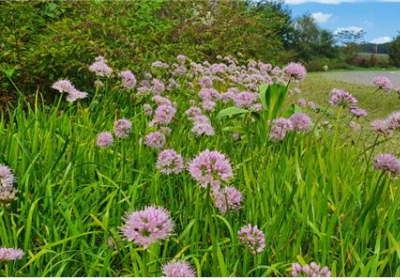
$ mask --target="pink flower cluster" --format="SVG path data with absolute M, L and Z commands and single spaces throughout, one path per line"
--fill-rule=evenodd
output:
M 292 78 L 298 81 L 300 81 L 304 80 L 307 74 L 307 72 L 305 68 L 302 64 L 298 63 L 289 63 L 285 68 L 284 66 L 283 72 L 290 78 Z
M 122 138 L 128 138 L 132 128 L 132 124 L 130 120 L 124 119 L 120 119 L 115 122 L 114 123 L 114 133 L 117 137 Z
M 62 93 L 64 92 L 68 94 L 66 98 L 67 102 L 73 102 L 79 99 L 83 99 L 87 97 L 89 95 L 85 92 L 83 92 L 76 89 L 70 81 L 66 80 L 59 80 L 52 85 L 52 88 L 57 90 Z
M 211 136 L 215 134 L 214 128 L 212 126 L 211 121 L 208 116 L 202 114 L 202 113 L 201 109 L 195 106 L 193 106 L 184 112 L 193 123 L 193 126 L 192 131 L 195 136 L 198 137 L 202 135 Z
M 122 79 L 122 83 L 124 88 L 127 89 L 131 89 L 135 87 L 137 82 L 136 79 L 135 75 L 130 71 L 128 70 L 127 70 L 120 72 L 119 75 Z
M 301 266 L 300 264 L 296 263 L 292 264 L 292 276 L 295 277 L 305 276 L 306 277 L 331 277 L 331 273 L 328 267 L 324 266 L 326 267 L 320 268 L 315 262 L 313 262 L 309 265 Z
M 209 185 L 215 188 L 219 188 L 222 181 L 229 181 L 233 176 L 232 168 L 228 160 L 225 156 L 217 151 L 213 151 L 205 150 L 192 160 L 189 166 L 189 171 L 192 177 L 201 184 L 201 186 L 205 188 Z
M 379 154 L 375 159 L 374 165 L 374 169 L 378 170 L 382 170 L 382 171 L 390 174 L 395 177 L 400 174 L 400 164 L 399 159 L 395 156 L 391 154 Z
M 395 130 L 396 130 L 400 129 L 400 111 L 397 111 L 390 114 L 387 119 L 381 120 L 376 120 L 371 123 L 372 130 L 377 133 L 386 136 L 390 135 Z
M 279 141 L 283 140 L 288 132 L 293 130 L 293 126 L 292 122 L 288 119 L 284 118 L 279 118 L 277 119 L 272 121 L 272 123 L 269 134 L 270 139 L 274 141 Z
M 161 207 L 153 206 L 148 206 L 143 210 L 130 213 L 126 214 L 122 228 L 122 234 L 125 239 L 129 241 L 133 241 L 137 245 L 146 248 L 161 239 L 166 239 L 172 234 L 173 228 L 173 222 L 167 210 Z
M 164 277 L 196 277 L 196 275 L 195 271 L 190 265 L 187 261 L 171 261 L 171 262 L 164 264 L 162 268 Z
M 22 259 L 23 255 L 24 257 L 24 252 L 20 249 L 8 248 L 0 247 L 0 262 L 13 261 L 18 259 Z
M 213 193 L 214 199 L 214 203 L 221 213 L 225 213 L 228 209 L 231 210 L 239 210 L 241 207 L 243 198 L 242 193 L 233 187 L 228 186 L 222 189 L 214 189 Z
M 7 201 L 16 199 L 16 195 L 18 191 L 13 186 L 16 181 L 16 180 L 11 168 L 5 165 L 0 165 L 0 202 L 7 202 Z
M 96 144 L 98 147 L 105 148 L 111 146 L 113 142 L 113 137 L 111 133 L 107 132 L 101 132 L 97 137 Z
M 390 91 L 393 87 L 393 85 L 391 81 L 386 77 L 382 76 L 378 76 L 373 79 L 373 84 L 379 88 L 377 89 L 381 89 L 385 91 Z
M 101 56 L 95 58 L 95 62 L 91 65 L 89 67 L 89 71 L 93 72 L 98 76 L 105 77 L 109 77 L 111 76 L 113 71 L 107 64 L 107 60 L 105 60 L 105 58 Z
M 160 152 L 156 163 L 156 167 L 161 173 L 166 174 L 170 174 L 172 173 L 177 174 L 184 170 L 184 161 L 181 155 L 176 152 L 177 151 L 171 150 L 165 150 L 161 152 Z
M 264 250 L 265 246 L 265 237 L 263 232 L 259 230 L 257 226 L 253 227 L 250 223 L 249 225 L 242 227 L 240 231 L 238 232 L 239 238 L 240 241 L 247 245 L 247 246 L 252 254 L 255 255 L 258 253 L 260 253 Z
M 339 89 L 332 89 L 331 93 L 330 104 L 334 106 L 339 106 L 348 107 L 350 108 L 357 107 L 358 102 L 359 101 L 355 98 L 349 93 L 343 90 Z
M 146 135 L 145 140 L 145 144 L 150 147 L 153 148 L 158 149 L 162 149 L 166 143 L 166 139 L 165 135 L 161 132 L 159 131 L 155 131 L 157 132 L 150 133 Z

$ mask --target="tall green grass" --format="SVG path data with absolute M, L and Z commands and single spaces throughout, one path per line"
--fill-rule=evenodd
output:
M 26 253 L 24 259 L 11 263 L 0 263 L 0 276 L 161 276 L 161 264 L 172 259 L 186 259 L 196 270 L 198 276 L 288 276 L 293 262 L 308 263 L 312 261 L 329 266 L 334 276 L 400 276 L 400 245 L 399 206 L 400 190 L 398 181 L 371 169 L 370 155 L 375 149 L 366 149 L 355 133 L 342 126 L 340 112 L 336 112 L 339 120 L 332 129 L 315 129 L 309 133 L 291 134 L 282 142 L 274 143 L 261 134 L 252 134 L 258 124 L 250 118 L 242 117 L 217 121 L 215 112 L 211 117 L 216 132 L 216 136 L 196 138 L 190 133 L 191 124 L 184 115 L 189 100 L 184 92 L 177 92 L 170 97 L 178 103 L 178 112 L 171 126 L 172 134 L 168 137 L 166 148 L 172 148 L 189 160 L 205 149 L 216 150 L 228 155 L 236 176 L 230 183 L 244 194 L 243 209 L 223 215 L 216 210 L 205 190 L 195 182 L 187 171 L 179 175 L 163 175 L 154 168 L 158 152 L 143 145 L 149 119 L 143 113 L 141 102 L 128 93 L 111 90 L 100 90 L 93 101 L 80 101 L 70 106 L 62 100 L 50 106 L 44 106 L 38 93 L 34 104 L 27 104 L 21 98 L 16 106 L 1 114 L 0 131 L 0 161 L 14 169 L 18 182 L 18 199 L 0 210 L 0 238 L 2 246 L 22 248 Z M 175 235 L 164 241 L 145 250 L 121 239 L 119 231 L 126 210 L 139 210 L 150 204 L 160 205 L 170 210 L 175 226 Z M 111 130 L 114 121 L 122 117 L 131 119 L 134 129 L 128 139 L 117 140 L 110 149 L 101 149 L 95 146 L 96 135 L 103 130 Z M 266 234 L 266 250 L 255 257 L 238 241 L 237 230 L 249 223 L 257 226 Z M 233 125 L 241 126 L 241 140 L 234 141 L 228 128 Z M 115 240 L 114 246 L 108 246 L 109 236 Z

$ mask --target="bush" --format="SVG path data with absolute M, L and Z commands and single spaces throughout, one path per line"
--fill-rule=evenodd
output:
M 388 55 L 389 53 L 389 59 L 390 63 L 394 66 L 400 67 L 400 31 L 399 34 L 395 39 L 389 46 Z

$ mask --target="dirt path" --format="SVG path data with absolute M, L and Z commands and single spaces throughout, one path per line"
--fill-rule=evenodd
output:
M 400 87 L 400 71 L 350 71 L 348 72 L 333 72 L 323 73 L 323 76 L 331 80 L 340 81 L 358 84 L 372 86 L 372 82 L 373 78 L 379 75 L 385 76 L 391 80 L 393 84 L 395 89 Z

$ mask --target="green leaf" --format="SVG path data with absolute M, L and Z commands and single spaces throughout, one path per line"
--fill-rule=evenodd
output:
M 219 112 L 216 117 L 218 120 L 224 117 L 228 116 L 230 117 L 235 115 L 239 115 L 251 112 L 248 110 L 235 107 L 230 107 L 225 109 L 224 109 Z

